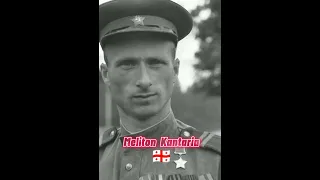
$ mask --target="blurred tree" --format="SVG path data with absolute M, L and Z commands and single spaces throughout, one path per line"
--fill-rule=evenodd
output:
M 197 71 L 197 79 L 192 88 L 192 92 L 204 92 L 208 95 L 213 96 L 221 96 L 221 0 L 206 0 L 205 5 L 199 6 L 194 10 L 191 13 L 195 20 L 195 24 L 198 31 L 195 37 L 200 40 L 200 44 L 199 51 L 194 55 L 200 60 L 194 66 Z M 201 15 L 201 13 L 209 13 L 208 17 L 199 21 L 197 21 Z
M 200 130 L 205 130 L 210 131 L 215 130 L 219 130 L 221 126 L 221 97 L 206 97 L 203 93 L 199 93 L 195 94 L 188 90 L 185 94 L 181 92 L 179 81 L 175 87 L 173 92 L 171 104 L 172 105 L 172 109 L 174 113 L 176 118 Z

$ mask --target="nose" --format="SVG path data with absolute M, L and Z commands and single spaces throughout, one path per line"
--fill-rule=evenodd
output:
M 148 73 L 148 71 L 144 63 L 141 63 L 140 70 L 140 78 L 137 80 L 136 85 L 137 86 L 143 89 L 145 89 L 149 88 L 152 84 L 150 77 Z

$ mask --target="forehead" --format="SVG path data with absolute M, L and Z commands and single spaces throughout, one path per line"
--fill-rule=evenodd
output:
M 105 53 L 109 60 L 115 58 L 127 57 L 144 56 L 166 56 L 171 55 L 175 48 L 175 44 L 167 38 L 163 38 L 163 36 L 158 36 L 152 33 L 125 33 L 127 34 L 120 35 L 110 38 L 103 49 Z

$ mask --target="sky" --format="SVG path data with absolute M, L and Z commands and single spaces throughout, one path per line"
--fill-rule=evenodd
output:
M 184 92 L 192 85 L 195 79 L 195 72 L 193 68 L 193 63 L 194 65 L 197 61 L 197 60 L 194 56 L 195 52 L 197 51 L 199 46 L 199 42 L 195 39 L 195 29 L 193 29 L 190 34 L 180 41 L 178 44 L 176 56 L 180 60 L 179 79 L 181 87 L 181 90 Z M 191 10 L 195 9 L 197 5 L 200 5 L 204 3 L 204 0 L 171 0 L 179 4 L 185 8 L 190 12 Z M 103 53 L 99 44 L 99 65 L 104 61 L 103 58 Z M 101 4 L 111 0 L 99 0 L 99 4 Z M 207 15 L 202 15 L 205 16 Z

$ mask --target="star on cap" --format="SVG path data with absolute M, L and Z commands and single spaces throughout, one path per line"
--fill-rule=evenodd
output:
M 176 169 L 181 168 L 185 169 L 185 163 L 188 162 L 184 160 L 180 157 L 179 159 L 174 161 L 176 164 Z
M 139 16 L 135 16 L 135 18 L 131 19 L 134 23 L 135 26 L 140 25 L 144 26 L 142 25 L 144 25 L 143 19 L 144 21 L 145 17 Z

